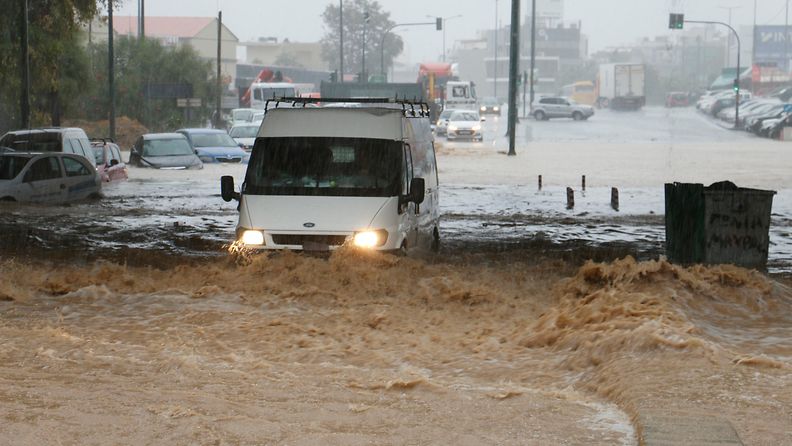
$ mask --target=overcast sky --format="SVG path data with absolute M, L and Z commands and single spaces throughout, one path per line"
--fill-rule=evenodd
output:
M 732 10 L 732 23 L 736 25 L 751 25 L 754 19 L 754 0 L 565 0 L 565 21 L 582 21 L 583 32 L 589 36 L 590 51 L 632 42 L 640 37 L 660 35 L 668 32 L 668 13 L 672 11 L 685 13 L 688 19 L 728 21 L 729 12 L 725 7 L 738 7 Z M 223 10 L 224 22 L 242 41 L 253 40 L 259 37 L 270 36 L 298 41 L 318 41 L 324 32 L 321 14 L 330 1 L 325 0 L 147 0 L 146 15 L 193 16 L 216 16 L 218 8 Z M 426 16 L 463 16 L 447 22 L 446 38 L 448 49 L 454 40 L 476 38 L 478 30 L 491 29 L 495 22 L 495 0 L 378 0 L 396 23 L 426 20 Z M 433 27 L 416 27 L 397 30 L 405 42 L 405 50 L 400 60 L 414 62 L 438 59 L 442 51 L 442 32 L 435 31 Z M 758 0 L 757 23 L 762 24 L 784 24 L 786 0 Z M 509 11 L 511 0 L 498 0 L 500 21 L 506 24 L 510 19 Z M 138 0 L 125 0 L 118 15 L 136 15 Z M 522 0 L 520 16 L 524 16 L 531 0 Z

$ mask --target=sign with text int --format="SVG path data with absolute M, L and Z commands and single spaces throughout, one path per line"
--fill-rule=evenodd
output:
M 789 55 L 785 54 L 786 50 L 792 55 L 792 26 L 788 27 L 789 33 L 785 32 L 785 26 L 781 25 L 756 26 L 756 62 L 779 62 L 779 65 L 784 65 L 783 63 Z
M 177 107 L 199 107 L 203 104 L 201 98 L 180 98 L 178 99 L 177 100 Z

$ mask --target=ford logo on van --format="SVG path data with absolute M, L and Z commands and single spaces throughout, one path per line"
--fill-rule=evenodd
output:
M 311 228 L 315 227 L 315 223 L 309 222 L 307 222 L 302 225 L 307 228 Z

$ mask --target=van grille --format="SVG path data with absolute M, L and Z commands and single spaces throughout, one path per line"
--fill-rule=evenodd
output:
M 330 235 L 286 234 L 273 234 L 272 237 L 274 243 L 280 245 L 297 245 L 301 246 L 309 243 L 333 246 L 338 246 L 344 244 L 348 237 L 344 235 Z
M 223 163 L 239 163 L 241 162 L 241 158 L 222 158 L 218 157 L 217 160 L 218 162 Z

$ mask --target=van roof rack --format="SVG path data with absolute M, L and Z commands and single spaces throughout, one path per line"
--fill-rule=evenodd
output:
M 414 117 L 418 118 L 429 117 L 429 107 L 427 103 L 416 98 L 411 100 L 406 98 L 398 98 L 398 96 L 394 98 L 381 97 L 383 98 L 364 97 L 358 98 L 321 98 L 299 97 L 285 97 L 268 99 L 265 104 L 265 116 L 270 108 L 270 103 L 275 103 L 274 108 L 278 108 L 280 103 L 291 104 L 292 107 L 297 107 L 300 103 L 303 108 L 308 104 L 352 103 L 369 104 L 377 104 L 396 105 L 400 106 L 405 117 Z

